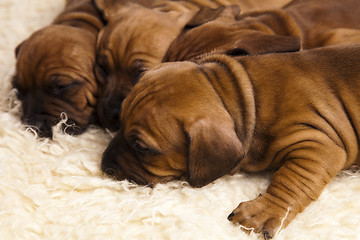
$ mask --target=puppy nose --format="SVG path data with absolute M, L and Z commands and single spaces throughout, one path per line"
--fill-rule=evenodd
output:
M 115 171 L 114 167 L 111 167 L 106 165 L 102 163 L 101 164 L 101 170 L 108 175 L 113 176 L 115 175 Z
M 111 158 L 109 158 L 105 156 L 102 159 L 101 166 L 101 170 L 105 173 L 111 176 L 114 176 L 116 173 L 116 169 L 118 169 L 118 167 L 114 160 Z
M 52 138 L 52 131 L 51 126 L 48 125 L 46 121 L 46 119 L 41 118 L 37 119 L 27 118 L 26 117 L 21 120 L 32 129 L 39 137 L 44 138 Z

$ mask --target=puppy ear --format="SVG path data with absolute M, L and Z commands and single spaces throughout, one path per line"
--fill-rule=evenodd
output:
M 17 58 L 21 48 L 23 45 L 25 41 L 21 42 L 15 49 L 15 57 Z
M 248 55 L 252 55 L 272 53 L 295 52 L 301 50 L 301 45 L 300 38 L 296 36 L 291 36 L 269 35 L 261 33 L 254 33 L 252 34 L 244 34 L 243 36 L 239 36 L 239 40 L 235 41 L 235 43 L 231 45 L 229 49 L 219 49 L 221 52 L 231 56 Z
M 192 187 L 200 187 L 205 185 L 226 174 L 237 165 L 242 158 L 244 154 L 243 146 L 236 134 L 234 128 L 234 124 L 230 122 L 215 121 L 206 119 L 201 119 L 191 125 L 187 131 L 189 138 L 190 146 L 189 146 L 188 169 L 188 181 Z
M 185 25 L 185 29 L 190 29 L 201 25 L 216 19 L 220 17 L 232 18 L 236 18 L 234 17 L 241 12 L 239 6 L 235 5 L 231 5 L 229 6 L 224 6 L 214 9 L 215 8 L 203 7 L 194 15 L 194 17 Z

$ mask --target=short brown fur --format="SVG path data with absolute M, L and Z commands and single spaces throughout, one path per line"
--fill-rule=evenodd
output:
M 68 124 L 75 124 L 65 129 L 68 134 L 80 134 L 92 123 L 96 123 L 96 116 L 95 112 L 98 95 L 98 84 L 93 71 L 95 60 L 95 50 L 96 36 L 103 24 L 101 17 L 96 8 L 91 4 L 91 0 L 68 0 L 65 10 L 54 20 L 52 24 L 37 31 L 15 49 L 17 59 L 15 76 L 13 80 L 13 85 L 18 91 L 18 96 L 22 103 L 22 121 L 26 124 L 34 127 L 42 137 L 52 137 L 52 127 L 59 122 L 61 113 L 66 113 L 68 120 Z
M 326 46 L 341 44 L 358 43 L 360 38 L 359 30 L 360 12 L 360 6 L 357 0 L 346 0 L 342 1 L 332 0 L 293 0 L 281 9 L 277 9 L 254 11 L 239 14 L 228 8 L 223 8 L 222 12 L 206 11 L 200 12 L 191 19 L 176 40 L 173 41 L 164 57 L 164 61 L 174 61 L 189 60 L 210 52 L 215 53 L 223 53 L 231 55 L 250 55 L 263 54 L 275 52 L 289 52 Z
M 98 78 L 103 79 L 102 94 L 100 98 L 98 111 L 100 120 L 105 127 L 114 130 L 118 130 L 120 106 L 122 102 L 143 72 L 155 66 L 161 62 L 167 49 L 172 41 L 176 38 L 184 26 L 200 8 L 205 6 L 213 9 L 222 6 L 236 5 L 240 7 L 242 11 L 253 9 L 261 9 L 273 7 L 280 7 L 286 4 L 290 0 L 188 0 L 178 1 L 162 0 L 154 1 L 152 9 L 146 8 L 137 4 L 130 3 L 130 4 L 120 1 L 106 0 L 95 0 L 98 7 L 104 14 L 104 16 L 108 22 L 106 27 L 100 32 L 97 47 L 97 52 L 98 56 L 97 67 Z
M 317 199 L 326 185 L 343 169 L 347 169 L 354 164 L 360 164 L 359 152 L 360 116 L 360 45 L 330 47 L 293 53 L 273 54 L 232 58 L 225 55 L 210 55 L 196 62 L 183 62 L 165 63 L 147 72 L 124 101 L 121 122 L 121 130 L 110 144 L 103 156 L 102 169 L 120 179 L 126 178 L 141 184 L 152 184 L 185 177 L 193 187 L 202 186 L 226 174 L 232 174 L 238 171 L 255 172 L 271 170 L 275 172 L 267 191 L 254 200 L 241 203 L 228 218 L 234 222 L 263 233 L 266 239 L 273 237 L 283 221 L 282 227 L 286 226 L 313 201 Z

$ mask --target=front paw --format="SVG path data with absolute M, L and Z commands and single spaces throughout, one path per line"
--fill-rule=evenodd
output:
M 252 230 L 257 233 L 262 233 L 265 239 L 269 239 L 273 238 L 277 231 L 286 226 L 292 219 L 290 212 L 290 208 L 287 203 L 281 200 L 277 199 L 271 195 L 267 193 L 263 194 L 265 195 L 261 195 L 255 199 L 250 201 L 240 203 L 238 207 L 229 215 L 228 219 L 234 223 L 240 224 L 246 229 Z

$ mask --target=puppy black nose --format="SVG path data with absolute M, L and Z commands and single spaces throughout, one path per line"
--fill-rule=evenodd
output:
M 104 173 L 108 175 L 113 176 L 115 175 L 115 169 L 107 166 L 104 166 L 102 163 L 101 165 L 101 169 Z
M 41 117 L 37 118 L 39 119 L 29 118 L 23 117 L 22 119 L 23 123 L 24 123 L 30 127 L 40 138 L 52 138 L 52 130 L 50 125 L 48 124 L 46 119 Z
M 109 154 L 109 151 L 105 151 L 105 153 L 103 155 L 101 163 L 101 170 L 105 173 L 111 176 L 114 176 L 116 173 L 116 169 L 118 169 L 118 167 L 112 155 L 113 154 Z

